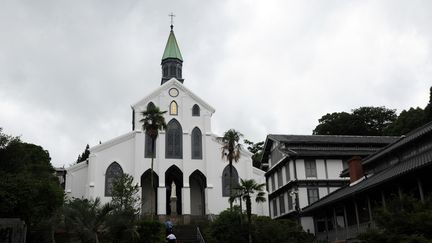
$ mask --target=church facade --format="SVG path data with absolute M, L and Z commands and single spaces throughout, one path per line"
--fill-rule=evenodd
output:
M 87 161 L 72 166 L 67 169 L 65 192 L 69 198 L 94 198 L 99 197 L 103 203 L 111 201 L 111 192 L 113 181 L 119 176 L 124 173 L 132 175 L 136 183 L 140 186 L 141 210 L 143 214 L 155 213 L 160 216 L 169 215 L 189 215 L 203 216 L 217 214 L 229 207 L 229 172 L 230 168 L 227 161 L 221 158 L 222 146 L 215 134 L 211 130 L 211 119 L 216 110 L 183 85 L 182 70 L 183 59 L 171 25 L 171 30 L 162 59 L 162 73 L 161 86 L 136 103 L 132 107 L 132 131 L 90 148 L 90 155 Z M 151 106 L 157 106 L 163 111 L 168 111 L 163 115 L 168 126 L 164 131 L 160 131 L 156 141 L 154 165 L 154 187 L 152 188 L 150 180 L 151 174 L 151 140 L 142 129 L 142 112 L 146 110 Z M 252 166 L 251 154 L 243 148 L 239 162 L 233 164 L 233 176 L 237 182 L 241 179 L 254 179 L 259 183 L 265 183 L 264 171 Z M 266 203 L 258 204 L 253 203 L 252 208 L 254 214 L 263 215 L 268 215 L 268 207 Z M 174 208 L 170 198 L 175 195 L 176 200 Z

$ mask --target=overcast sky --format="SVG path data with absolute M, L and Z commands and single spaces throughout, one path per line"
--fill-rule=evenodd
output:
M 131 131 L 131 105 L 150 93 L 160 85 L 160 62 L 169 32 L 169 12 L 175 12 L 174 29 L 184 60 L 183 73 L 186 86 L 217 109 L 212 119 L 213 133 L 220 134 L 231 127 L 239 130 L 249 139 L 256 141 L 264 140 L 267 133 L 311 134 L 320 117 L 328 112 L 347 111 L 362 106 L 385 106 L 398 111 L 427 104 L 432 80 L 432 1 L 341 1 L 253 1 L 249 0 L 177 1 L 172 0 L 144 1 L 118 1 L 0 0 L 0 125 L 7 134 L 20 135 L 24 141 L 41 145 L 49 151 L 55 166 L 70 165 L 89 142 L 91 146 Z

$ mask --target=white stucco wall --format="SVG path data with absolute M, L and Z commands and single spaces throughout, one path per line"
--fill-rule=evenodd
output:
M 327 160 L 328 175 L 329 179 L 341 179 L 340 176 L 339 176 L 343 169 L 343 165 L 342 160 L 330 159 Z
M 298 187 L 298 192 L 299 204 L 300 208 L 306 207 L 308 204 L 307 188 L 301 187 L 299 189 Z
M 69 198 L 83 198 L 87 197 L 88 191 L 87 183 L 88 173 L 88 166 L 87 162 L 82 162 L 80 163 L 72 166 L 67 169 L 66 176 L 66 181 L 65 188 L 66 196 Z

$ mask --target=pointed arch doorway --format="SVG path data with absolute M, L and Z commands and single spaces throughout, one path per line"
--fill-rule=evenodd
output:
M 166 211 L 167 215 L 172 215 L 171 208 L 171 201 L 172 185 L 173 181 L 176 187 L 176 191 L 175 194 L 177 199 L 176 202 L 176 214 L 181 216 L 182 212 L 182 199 L 183 177 L 183 173 L 177 166 L 173 165 L 165 172 L 166 199 Z
M 157 188 L 159 184 L 159 178 L 157 174 L 153 171 L 153 188 L 152 190 L 151 183 L 151 171 L 150 169 L 148 170 L 142 174 L 141 179 L 142 194 L 141 201 L 142 202 L 141 207 L 141 211 L 143 215 L 149 215 L 153 212 L 154 215 L 158 214 L 157 213 Z
M 191 211 L 191 215 L 204 216 L 206 215 L 205 208 L 205 194 L 206 182 L 206 178 L 202 172 L 198 170 L 196 170 L 189 176 L 190 193 Z

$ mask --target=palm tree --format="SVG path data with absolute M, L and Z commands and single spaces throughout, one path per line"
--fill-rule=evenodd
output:
M 92 242 L 99 243 L 98 233 L 104 231 L 105 223 L 110 213 L 114 208 L 108 203 L 102 206 L 100 204 L 100 199 L 96 198 L 95 200 L 79 199 L 74 199 L 66 204 L 64 210 L 66 228 L 70 228 L 76 232 L 83 241 L 91 240 Z
M 159 107 L 153 106 L 147 106 L 147 110 L 142 112 L 143 118 L 139 121 L 143 123 L 142 127 L 145 132 L 151 139 L 151 172 L 151 186 L 152 190 L 154 189 L 153 174 L 154 155 L 155 149 L 155 142 L 158 136 L 159 130 L 164 130 L 167 126 L 163 115 L 168 111 L 160 111 Z M 151 217 L 153 221 L 153 196 L 151 196 L 151 207 L 150 205 L 151 213 Z
M 255 194 L 255 201 L 258 203 L 262 203 L 266 201 L 265 194 L 264 190 L 265 184 L 258 184 L 254 179 L 246 180 L 241 179 L 240 185 L 236 188 L 236 190 L 237 194 L 231 197 L 230 196 L 230 201 L 234 201 L 236 198 L 240 198 L 240 200 L 244 200 L 246 203 L 246 210 L 248 221 L 249 238 L 249 242 L 252 242 L 251 234 L 250 230 L 251 222 L 251 196 Z
M 230 129 L 224 133 L 223 137 L 219 138 L 219 139 L 222 143 L 222 159 L 226 158 L 228 160 L 230 169 L 229 172 L 230 183 L 229 184 L 230 196 L 234 195 L 233 194 L 232 191 L 233 187 L 232 186 L 233 182 L 232 173 L 232 163 L 233 161 L 237 162 L 240 158 L 241 145 L 239 143 L 240 139 L 243 135 L 239 132 L 233 129 Z M 230 199 L 230 208 L 232 211 L 232 202 Z

